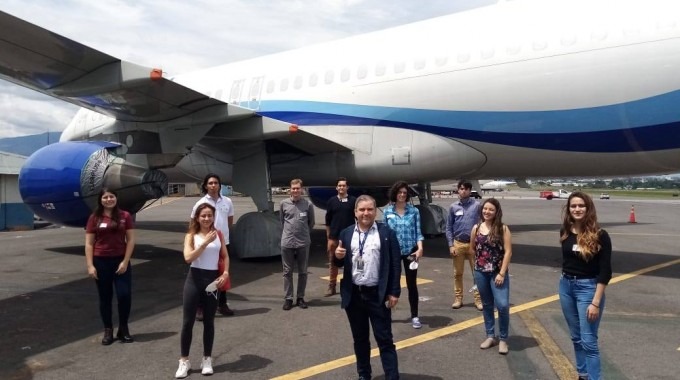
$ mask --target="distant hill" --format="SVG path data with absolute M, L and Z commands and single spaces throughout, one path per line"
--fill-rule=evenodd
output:
M 25 156 L 29 156 L 34 152 L 47 145 L 58 142 L 61 134 L 61 132 L 47 132 L 40 134 L 9 138 L 0 139 L 0 151 L 8 152 Z

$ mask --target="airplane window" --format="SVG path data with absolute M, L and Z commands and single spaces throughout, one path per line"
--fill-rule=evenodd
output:
M 288 78 L 283 78 L 281 82 L 280 89 L 282 91 L 286 91 L 288 88 L 289 82 Z
M 537 51 L 543 50 L 547 48 L 548 45 L 546 41 L 534 41 L 533 45 L 533 49 Z
M 363 64 L 359 66 L 357 73 L 357 78 L 360 79 L 364 79 L 367 75 L 367 66 L 364 64 Z
M 495 53 L 494 49 L 492 48 L 485 48 L 487 49 L 483 49 L 481 53 L 481 57 L 484 59 L 489 59 L 493 57 Z
M 273 93 L 275 89 L 275 81 L 271 80 L 267 82 L 267 93 Z
M 295 89 L 299 89 L 302 87 L 302 83 L 303 81 L 302 76 L 299 76 L 299 75 L 295 77 L 294 83 L 294 87 Z
M 576 43 L 577 39 L 576 35 L 570 35 L 568 36 L 564 36 L 561 40 L 562 45 L 566 46 L 570 46 Z
M 324 80 L 326 84 L 330 84 L 333 83 L 334 79 L 334 71 L 330 70 L 328 70 L 325 75 L 325 79 Z
M 442 66 L 446 65 L 447 61 L 448 61 L 448 57 L 444 56 L 445 57 L 439 57 L 435 59 L 435 64 L 438 66 Z
M 381 62 L 377 64 L 375 68 L 375 75 L 377 76 L 381 76 L 385 74 L 386 70 L 386 65 L 382 62 Z
M 318 76 L 316 73 L 312 73 L 309 79 L 309 84 L 311 87 L 315 87 L 317 84 L 318 80 Z
M 350 75 L 351 73 L 349 68 L 344 68 L 341 73 L 341 80 L 342 82 L 346 82 L 350 79 Z
M 607 31 L 605 30 L 600 29 L 598 30 L 594 30 L 591 34 L 591 38 L 592 40 L 601 41 L 605 40 L 607 37 Z
M 395 63 L 394 68 L 394 72 L 396 73 L 400 73 L 404 71 L 406 66 L 404 62 L 397 62 L 399 63 Z
M 415 61 L 414 62 L 414 67 L 416 70 L 420 70 L 424 68 L 425 68 L 426 62 L 424 59 L 419 59 Z
M 469 61 L 470 59 L 470 54 L 466 52 L 467 53 L 459 53 L 457 57 L 457 61 L 460 63 L 464 63 Z
M 512 46 L 508 46 L 506 49 L 507 54 L 512 55 L 518 54 L 521 50 L 521 45 L 510 45 Z

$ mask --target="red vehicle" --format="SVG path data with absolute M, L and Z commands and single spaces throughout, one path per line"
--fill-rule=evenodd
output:
M 548 200 L 552 200 L 554 198 L 568 198 L 570 194 L 572 193 L 562 189 L 560 189 L 556 191 L 541 191 L 539 196 L 540 198 L 544 198 Z

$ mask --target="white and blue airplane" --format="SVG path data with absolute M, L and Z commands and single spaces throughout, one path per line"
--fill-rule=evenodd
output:
M 291 178 L 303 178 L 306 186 L 332 186 L 339 175 L 348 178 L 351 188 L 373 192 L 400 179 L 426 187 L 430 182 L 450 178 L 590 177 L 680 172 L 680 2 L 671 0 L 514 0 L 375 32 L 168 78 L 162 71 L 125 62 L 0 11 L 0 78 L 83 107 L 63 132 L 60 143 L 47 146 L 28 159 L 20 174 L 20 191 L 25 203 L 42 218 L 65 225 L 82 225 L 96 203 L 96 195 L 103 185 L 119 189 L 119 203 L 134 212 L 147 200 L 163 195 L 167 181 L 195 180 L 213 171 L 237 191 L 250 195 L 260 211 L 240 218 L 234 249 L 267 256 L 278 242 L 278 224 L 272 214 L 271 187 L 286 185 Z M 423 197 L 425 231 L 440 229 L 440 211 Z M 318 201 L 324 193 L 311 188 L 310 195 Z
M 517 183 L 516 181 L 496 180 L 492 180 L 484 182 L 479 181 L 481 185 L 480 188 L 483 191 L 502 191 L 507 189 L 508 185 L 513 185 Z

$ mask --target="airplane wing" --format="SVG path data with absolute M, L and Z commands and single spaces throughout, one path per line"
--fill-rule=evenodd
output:
M 0 11 L 0 78 L 123 121 L 158 122 L 172 120 L 210 107 L 224 106 L 224 103 L 164 78 L 161 71 L 123 61 Z M 228 104 L 228 115 L 238 114 L 242 116 L 255 113 L 251 110 Z
M 180 119 L 185 116 L 209 109 L 209 120 L 216 125 L 215 130 L 224 131 L 233 138 L 243 140 L 280 138 L 286 144 L 308 154 L 315 154 L 325 151 L 348 150 L 343 146 L 306 132 L 300 131 L 293 137 L 287 137 L 290 124 L 258 115 L 255 111 L 220 101 L 165 78 L 159 70 L 143 67 L 114 57 L 0 11 L 0 78 L 74 104 L 109 116 L 121 121 L 136 122 L 161 122 Z M 249 124 L 240 128 L 239 123 Z M 256 130 L 261 133 L 253 135 Z

